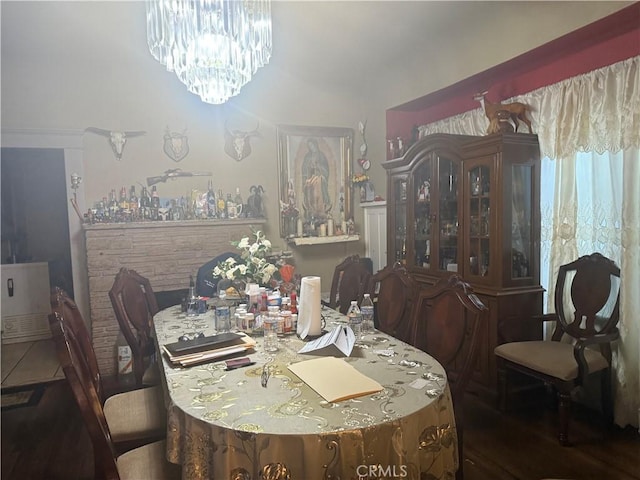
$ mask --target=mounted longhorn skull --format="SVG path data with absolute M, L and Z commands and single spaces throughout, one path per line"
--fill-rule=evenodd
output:
M 128 138 L 144 135 L 146 131 L 111 131 L 94 127 L 87 127 L 85 131 L 97 134 L 107 138 L 117 160 L 121 160 L 125 144 Z
M 225 122 L 225 145 L 224 150 L 229 156 L 237 161 L 240 161 L 249 156 L 251 153 L 250 137 L 254 136 L 260 136 L 258 129 L 259 127 L 259 121 L 255 130 L 251 131 L 230 130 L 227 126 L 227 122 Z

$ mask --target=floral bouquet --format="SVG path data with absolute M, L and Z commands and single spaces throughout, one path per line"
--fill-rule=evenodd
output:
M 238 261 L 231 257 L 220 263 L 213 270 L 213 275 L 220 278 L 233 281 L 240 280 L 246 283 L 255 283 L 261 285 L 268 285 L 276 274 L 279 275 L 278 268 L 267 260 L 267 256 L 271 250 L 271 243 L 261 230 L 252 232 L 255 240 L 252 244 L 249 237 L 244 237 L 239 241 L 234 241 L 230 243 L 240 250 L 241 259 Z

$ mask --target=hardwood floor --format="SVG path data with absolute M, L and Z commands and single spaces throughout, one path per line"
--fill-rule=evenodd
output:
M 596 422 L 597 417 L 587 412 L 577 411 L 570 432 L 574 447 L 559 447 L 556 438 L 555 412 L 551 410 L 529 409 L 502 414 L 473 397 L 468 397 L 465 410 L 465 456 L 464 471 L 466 480 L 537 480 L 549 478 L 580 480 L 621 480 L 640 479 L 640 436 L 635 429 L 614 428 L 605 433 Z M 37 406 L 20 408 L 2 412 L 1 476 L 3 480 L 87 480 L 93 478 L 93 465 L 90 440 L 66 382 L 62 381 L 49 386 Z

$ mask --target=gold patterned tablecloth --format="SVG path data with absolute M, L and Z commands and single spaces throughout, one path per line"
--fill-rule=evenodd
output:
M 336 403 L 328 403 L 287 368 L 288 364 L 316 357 L 296 353 L 305 344 L 294 335 L 280 338 L 278 352 L 272 355 L 262 351 L 262 338 L 258 336 L 256 352 L 248 355 L 257 364 L 226 372 L 224 362 L 211 363 L 184 369 L 172 366 L 166 358 L 162 358 L 168 410 L 167 459 L 182 465 L 183 479 L 243 480 L 335 480 L 399 478 L 408 479 L 453 479 L 458 466 L 457 441 L 452 403 L 445 373 L 441 365 L 427 354 L 377 330 L 365 337 L 346 360 L 360 372 L 378 381 L 385 388 L 381 392 Z M 160 312 L 154 318 L 156 337 L 159 345 L 175 342 L 183 333 L 189 335 L 201 331 L 208 335 L 214 334 L 213 312 L 187 318 L 176 305 Z M 328 326 L 344 321 L 344 317 L 330 309 L 322 309 Z M 261 373 L 266 362 L 271 374 L 266 388 L 261 386 Z

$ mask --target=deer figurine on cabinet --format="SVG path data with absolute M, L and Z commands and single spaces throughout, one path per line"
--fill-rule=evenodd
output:
M 474 99 L 480 102 L 490 123 L 487 132 L 489 134 L 500 132 L 499 123 L 498 112 L 502 111 L 509 112 L 510 117 L 514 125 L 515 131 L 517 132 L 520 120 L 527 125 L 529 133 L 532 133 L 531 121 L 527 118 L 527 111 L 531 109 L 528 105 L 518 102 L 514 102 L 505 104 L 497 103 L 491 103 L 486 97 L 487 91 L 474 95 Z

